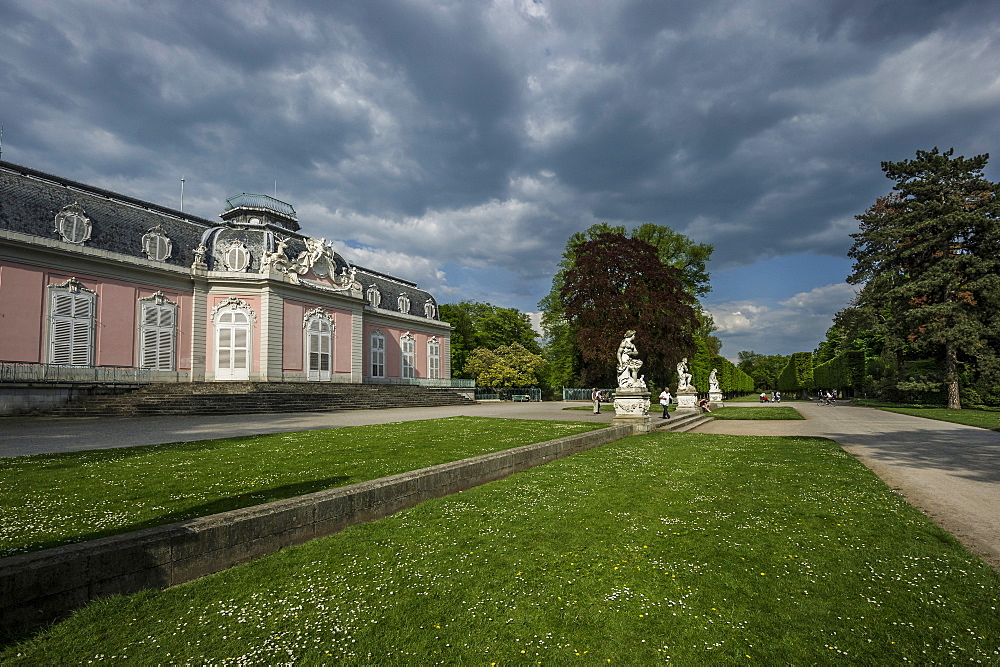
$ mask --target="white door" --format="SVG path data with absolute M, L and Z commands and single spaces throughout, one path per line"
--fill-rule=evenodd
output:
M 309 323 L 307 330 L 307 378 L 311 381 L 327 381 L 331 380 L 332 354 L 332 340 L 330 322 L 324 318 L 314 317 Z
M 250 344 L 250 324 L 248 316 L 243 311 L 231 310 L 220 314 L 216 323 L 216 380 L 249 380 Z

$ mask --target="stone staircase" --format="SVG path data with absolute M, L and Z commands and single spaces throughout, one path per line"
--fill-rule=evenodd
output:
M 76 399 L 45 413 L 52 416 L 76 417 L 85 416 L 186 415 L 211 415 L 333 411 L 338 410 L 381 409 L 400 407 L 426 407 L 471 404 L 476 402 L 459 393 L 445 388 L 435 388 L 412 385 L 236 382 L 178 383 L 152 384 L 127 393 L 91 395 Z
M 671 416 L 669 420 L 661 420 L 658 416 L 653 416 L 654 429 L 660 431 L 688 432 L 707 422 L 711 421 L 715 418 L 698 410 L 697 412 L 683 413 L 670 412 Z

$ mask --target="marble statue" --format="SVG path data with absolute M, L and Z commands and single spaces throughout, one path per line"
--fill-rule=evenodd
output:
M 688 368 L 687 358 L 685 357 L 678 363 L 676 368 L 678 377 L 678 393 L 682 392 L 697 391 L 691 384 L 692 376 L 689 371 Z
M 709 389 L 710 393 L 718 393 L 721 391 L 719 385 L 718 377 L 718 373 L 717 369 L 713 368 L 710 374 L 709 379 Z
M 617 361 L 618 383 L 619 388 L 628 389 L 647 389 L 643 376 L 638 376 L 638 370 L 644 363 L 638 358 L 638 351 L 634 343 L 636 332 L 632 330 L 627 331 L 618 348 L 616 357 Z

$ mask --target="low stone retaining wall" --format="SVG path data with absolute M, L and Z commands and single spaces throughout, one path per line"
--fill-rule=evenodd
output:
M 0 559 L 0 627 L 8 633 L 44 625 L 97 598 L 183 583 L 318 537 L 329 535 L 355 524 L 382 518 L 431 498 L 453 494 L 579 452 L 632 435 L 631 427 L 616 426 L 521 447 L 275 502 L 72 545 Z

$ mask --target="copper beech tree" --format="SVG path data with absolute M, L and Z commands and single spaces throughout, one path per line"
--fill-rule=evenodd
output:
M 661 261 L 657 249 L 648 243 L 613 233 L 604 233 L 575 246 L 576 262 L 567 272 L 559 293 L 566 318 L 576 329 L 576 341 L 583 359 L 582 379 L 588 385 L 612 386 L 616 383 L 615 352 L 625 332 L 634 328 L 640 356 L 645 362 L 642 373 L 660 383 L 666 381 L 674 364 L 682 357 L 690 355 L 695 351 L 694 335 L 698 322 L 694 308 L 695 300 L 684 288 L 681 271 Z

